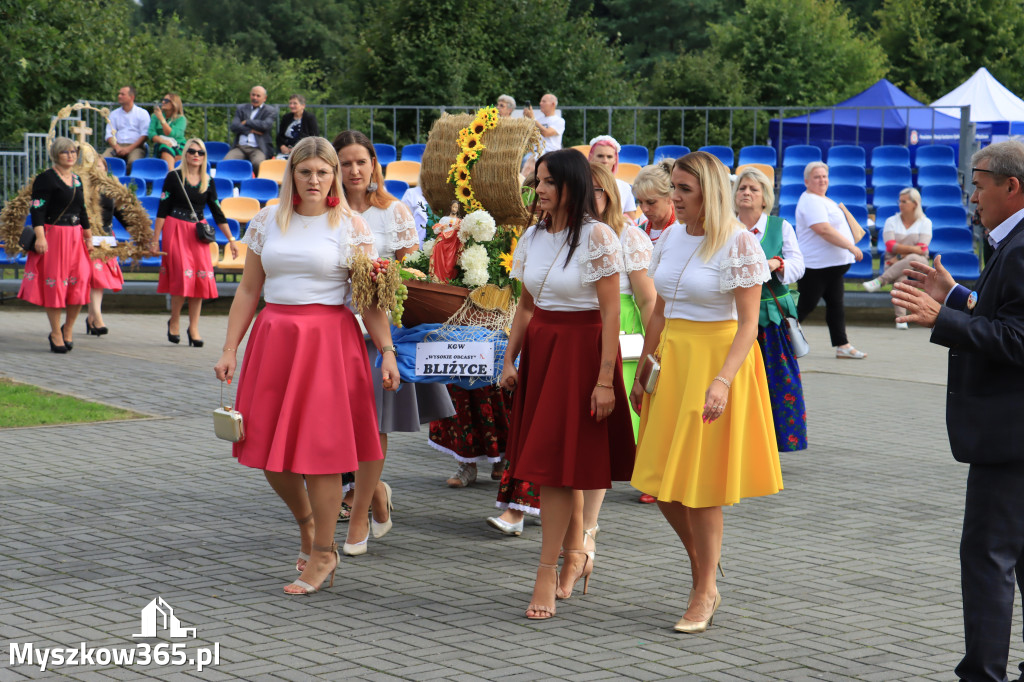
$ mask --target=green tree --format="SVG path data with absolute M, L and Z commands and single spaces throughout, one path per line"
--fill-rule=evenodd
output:
M 877 11 L 879 41 L 889 56 L 891 63 L 890 78 L 913 96 L 926 102 L 933 101 L 958 85 L 980 67 L 985 66 L 1010 89 L 1019 92 L 1024 91 L 1024 52 L 1019 48 L 1020 36 L 1024 34 L 1024 3 L 1020 0 L 987 0 L 967 2 L 960 0 L 886 0 L 881 10 Z

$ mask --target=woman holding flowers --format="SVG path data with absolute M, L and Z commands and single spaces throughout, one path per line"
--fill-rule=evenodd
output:
M 419 248 L 419 238 L 412 215 L 405 205 L 386 191 L 382 171 L 372 144 L 365 135 L 357 131 L 344 131 L 334 139 L 333 146 L 338 153 L 342 185 L 348 205 L 367 222 L 374 237 L 377 252 L 381 258 L 401 260 Z M 396 393 L 381 390 L 380 369 L 373 367 L 377 350 L 371 340 L 366 340 L 374 382 L 380 445 L 385 457 L 387 452 L 387 434 L 391 432 L 418 432 L 421 424 L 453 414 L 454 408 L 442 384 L 416 384 Z M 356 489 L 351 508 L 351 523 L 343 550 L 346 555 L 354 556 L 366 553 L 371 528 L 375 538 L 383 537 L 391 528 L 391 489 L 383 481 L 372 494 L 373 517 L 367 522 L 372 495 L 360 495 Z
M 527 619 L 548 619 L 555 614 L 555 598 L 569 598 L 577 580 L 589 577 L 593 567 L 583 547 L 582 490 L 607 489 L 613 480 L 624 480 L 632 471 L 634 449 L 618 347 L 619 317 L 618 282 L 623 265 L 621 244 L 613 229 L 597 220 L 589 162 L 575 150 L 558 150 L 538 159 L 535 210 L 540 212 L 541 221 L 525 231 L 514 256 L 512 276 L 523 282 L 523 292 L 513 321 L 500 384 L 516 393 L 508 449 L 512 477 L 538 484 L 544 497 L 541 558 Z M 561 574 L 557 575 L 557 559 L 564 546 L 564 562 Z M 514 363 L 521 350 L 519 369 Z

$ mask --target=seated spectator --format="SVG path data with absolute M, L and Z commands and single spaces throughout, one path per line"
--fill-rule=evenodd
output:
M 273 146 L 270 135 L 277 117 L 277 109 L 271 105 L 266 104 L 267 92 L 262 86 L 257 85 L 250 90 L 250 103 L 241 105 L 237 109 L 229 128 L 235 136 L 234 145 L 223 158 L 228 159 L 249 160 L 257 172 L 263 160 L 274 157 Z
M 613 176 L 617 169 L 619 160 L 620 145 L 612 136 L 602 135 L 590 140 L 590 153 L 588 158 L 592 162 L 600 163 L 611 171 Z M 615 180 L 621 203 L 620 203 L 623 213 L 632 223 L 635 219 L 637 207 L 631 186 L 623 180 L 616 178 Z
M 187 124 L 187 120 L 183 113 L 183 107 L 180 97 L 174 93 L 167 93 L 155 109 L 149 124 L 148 136 L 153 145 L 153 155 L 164 160 L 167 164 L 169 170 L 173 170 L 175 163 L 181 160 L 185 141 L 185 132 Z
M 565 128 L 565 121 L 557 110 L 558 101 L 554 94 L 548 93 L 543 96 L 540 101 L 541 116 L 536 116 L 531 106 L 526 108 L 523 113 L 526 118 L 533 119 L 538 127 L 544 139 L 544 147 L 542 154 L 562 149 L 562 138 Z
M 135 106 L 136 91 L 133 86 L 124 86 L 117 92 L 117 100 L 121 106 L 110 113 L 105 132 L 105 139 L 108 145 L 103 155 L 107 157 L 115 156 L 125 160 L 129 173 L 134 161 L 146 156 L 145 145 L 148 139 L 148 132 L 150 124 L 150 116 L 143 108 Z
M 403 195 L 401 200 L 411 211 L 414 219 L 421 244 L 426 238 L 426 227 L 428 220 L 426 209 L 428 205 L 423 195 L 421 188 L 417 185 L 409 188 Z
M 319 137 L 319 130 L 316 118 L 313 113 L 305 111 L 306 99 L 300 94 L 292 94 L 289 99 L 289 109 L 292 115 L 282 117 L 277 138 L 278 150 L 282 158 L 287 158 L 298 141 L 306 137 Z
M 516 108 L 516 104 L 515 99 L 508 95 L 503 94 L 498 97 L 496 107 L 500 118 L 509 118 Z

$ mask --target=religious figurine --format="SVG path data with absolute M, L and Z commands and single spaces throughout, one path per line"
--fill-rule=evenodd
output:
M 462 221 L 458 217 L 460 206 L 459 201 L 452 201 L 450 215 L 440 219 L 433 228 L 436 236 L 435 244 L 430 258 L 432 275 L 437 280 L 441 282 L 448 282 L 456 276 L 456 266 L 462 245 L 458 237 L 458 231 Z

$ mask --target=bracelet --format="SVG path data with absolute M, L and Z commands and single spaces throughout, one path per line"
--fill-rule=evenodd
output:
M 597 382 L 596 385 L 596 387 L 608 388 L 612 388 L 612 386 Z
M 233 351 L 237 351 L 237 348 L 235 348 L 223 347 L 222 350 L 224 352 Z
M 389 346 L 384 346 L 380 349 L 380 353 L 389 352 L 389 351 L 393 353 L 397 356 L 397 348 L 393 345 L 387 345 Z
M 712 379 L 719 381 L 724 384 L 727 388 L 731 389 L 731 382 L 723 377 L 721 376 L 716 376 Z

